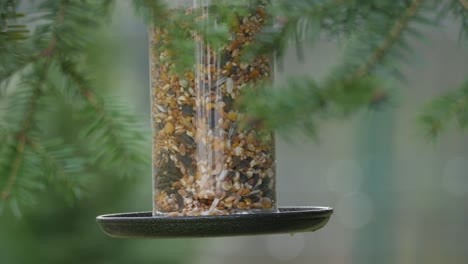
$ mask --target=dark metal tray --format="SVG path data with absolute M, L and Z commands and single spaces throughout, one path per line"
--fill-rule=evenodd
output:
M 254 235 L 288 233 L 307 232 L 311 232 L 319 229 L 326 225 L 334 209 L 327 207 L 321 207 L 305 206 L 303 207 L 280 207 L 277 212 L 249 214 L 239 214 L 223 216 L 193 216 L 179 217 L 153 216 L 151 212 L 144 212 L 113 214 L 98 216 L 96 220 L 104 232 L 112 237 L 127 238 L 168 238 L 191 237 L 209 237 L 232 236 Z

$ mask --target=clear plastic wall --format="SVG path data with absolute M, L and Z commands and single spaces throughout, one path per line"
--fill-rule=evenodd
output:
M 243 114 L 237 110 L 236 104 L 240 97 L 242 89 L 254 89 L 249 85 L 259 81 L 272 81 L 273 67 L 271 56 L 262 56 L 246 61 L 242 58 L 243 52 L 248 46 L 255 45 L 255 38 L 262 29 L 267 19 L 265 7 L 254 0 L 248 6 L 248 14 L 236 15 L 237 23 L 230 30 L 231 37 L 228 44 L 220 48 L 211 48 L 199 33 L 195 32 L 190 36 L 194 42 L 195 63 L 182 73 L 176 70 L 178 62 L 171 59 L 178 50 L 171 50 L 171 33 L 163 28 L 151 28 L 151 87 L 153 142 L 154 211 L 154 215 L 183 216 L 220 215 L 246 213 L 258 213 L 276 210 L 276 179 L 275 140 L 273 134 L 262 130 L 252 125 L 239 125 Z M 201 13 L 195 20 L 216 17 L 216 9 L 210 1 L 171 2 L 171 13 L 175 15 Z

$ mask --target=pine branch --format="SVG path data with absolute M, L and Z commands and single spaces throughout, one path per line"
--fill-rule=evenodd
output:
M 45 1 L 42 7 L 56 11 L 46 14 L 47 19 L 52 23 L 41 25 L 34 37 L 34 45 L 37 51 L 30 50 L 32 54 L 26 55 L 22 58 L 30 58 L 21 62 L 15 61 L 10 68 L 2 67 L 2 77 L 9 78 L 24 70 L 24 74 L 20 76 L 26 87 L 32 89 L 31 93 L 26 93 L 28 98 L 25 105 L 23 120 L 17 132 L 6 130 L 6 139 L 16 146 L 9 149 L 13 155 L 11 162 L 3 161 L 2 167 L 7 168 L 8 177 L 0 195 L 0 200 L 9 201 L 14 211 L 18 211 L 17 207 L 18 199 L 12 199 L 14 185 L 21 180 L 23 187 L 32 186 L 36 183 L 29 182 L 25 179 L 20 179 L 20 176 L 27 176 L 38 175 L 49 166 L 56 175 L 54 182 L 63 182 L 62 186 L 69 190 L 77 197 L 81 192 L 81 187 L 70 181 L 64 174 L 77 173 L 77 168 L 81 168 L 79 172 L 81 179 L 84 173 L 82 165 L 76 167 L 80 162 L 74 158 L 66 158 L 70 153 L 64 145 L 61 150 L 55 151 L 58 155 L 55 159 L 52 153 L 47 152 L 38 140 L 33 140 L 32 134 L 38 127 L 34 120 L 36 115 L 41 112 L 45 112 L 48 105 L 39 107 L 38 103 L 44 97 L 50 97 L 46 90 L 50 87 L 51 72 L 56 60 L 65 60 L 78 57 L 85 48 L 84 41 L 76 45 L 81 38 L 72 35 L 81 34 L 77 27 L 80 22 L 84 25 L 92 23 L 98 16 L 92 16 L 92 12 L 103 13 L 113 1 L 105 1 L 100 4 L 105 8 L 92 10 L 93 4 L 68 0 L 57 1 Z M 29 196 L 22 189 L 18 189 L 16 195 Z M 10 57 L 15 57 L 16 53 L 6 53 Z M 71 37 L 78 42 L 74 44 L 70 42 Z M 63 167 L 59 162 L 59 158 L 64 162 Z M 24 68 L 31 63 L 32 68 Z M 53 12 L 55 20 L 50 18 Z M 11 138 L 8 133 L 14 133 Z M 66 56 L 67 52 L 73 56 Z M 10 58 L 6 57 L 7 63 Z
M 44 166 L 47 166 L 47 170 L 44 176 L 48 179 L 49 183 L 57 185 L 59 187 L 59 191 L 63 193 L 66 197 L 69 197 L 69 202 L 73 202 L 75 199 L 80 197 L 85 187 L 81 184 L 86 173 L 86 168 L 84 160 L 82 158 L 76 157 L 76 151 L 70 147 L 64 145 L 64 143 L 59 140 L 53 140 L 42 144 L 31 137 L 27 137 L 27 142 L 37 156 L 41 158 Z
M 343 5 L 339 0 L 328 1 L 322 4 L 316 1 L 309 1 L 294 0 L 290 1 L 280 1 L 268 6 L 267 8 L 270 19 L 262 32 L 256 38 L 256 45 L 253 45 L 246 50 L 244 55 L 247 60 L 259 55 L 270 54 L 274 54 L 279 58 L 283 57 L 290 42 L 296 42 L 298 50 L 299 59 L 302 47 L 300 42 L 306 39 L 315 39 L 313 34 L 319 33 L 310 30 L 316 23 L 325 28 L 323 21 L 330 16 L 327 15 L 332 6 L 337 9 Z
M 364 76 L 369 74 L 375 66 L 379 64 L 385 56 L 390 48 L 400 39 L 403 33 L 411 20 L 417 13 L 424 1 L 422 0 L 413 0 L 410 6 L 406 10 L 403 16 L 398 20 L 396 22 L 383 42 L 377 48 L 368 59 L 366 63 L 356 70 L 355 74 L 352 74 L 352 78 L 360 78 Z
M 30 56 L 18 54 L 17 58 L 14 62 L 10 62 L 11 65 L 4 65 L 4 68 L 0 68 L 0 85 L 6 82 L 12 78 L 12 77 L 17 75 L 21 73 L 25 68 L 37 61 L 38 57 L 39 56 Z M 8 67 L 10 68 L 5 68 Z
M 16 154 L 13 160 L 11 169 L 8 177 L 8 181 L 2 192 L 2 200 L 8 200 L 11 194 L 12 189 L 15 184 L 20 168 L 23 158 L 24 150 L 25 150 L 27 134 L 32 126 L 33 119 L 37 105 L 37 101 L 39 100 L 41 94 L 41 90 L 46 78 L 47 71 L 46 70 L 48 65 L 44 65 L 45 67 L 41 69 L 40 78 L 36 85 L 31 97 L 27 108 L 26 113 L 21 126 L 21 130 L 17 133 L 16 138 L 17 139 Z
M 249 87 L 243 95 L 240 107 L 246 114 L 244 122 L 246 126 L 253 126 L 261 130 L 276 130 L 284 135 L 295 129 L 313 137 L 317 134 L 317 122 L 323 120 L 346 118 L 357 111 L 367 106 L 379 106 L 383 100 L 378 88 L 381 82 L 377 78 L 368 77 L 358 78 L 340 82 L 329 82 L 321 84 L 309 77 L 295 77 L 289 79 L 285 84 L 273 86 L 267 85 L 255 87 Z
M 459 128 L 464 129 L 468 128 L 468 81 L 461 86 L 459 90 L 448 92 L 434 99 L 426 105 L 424 110 L 419 119 L 421 125 L 428 136 L 432 139 L 438 136 L 455 120 Z
M 371 46 L 368 57 L 359 49 L 358 55 L 350 59 L 345 59 L 345 65 L 336 71 L 332 72 L 331 78 L 320 84 L 309 77 L 298 77 L 291 79 L 282 87 L 273 88 L 269 85 L 260 87 L 254 92 L 243 97 L 243 101 L 241 105 L 248 114 L 248 122 L 269 129 L 274 129 L 285 131 L 295 127 L 311 135 L 315 134 L 316 122 L 323 119 L 348 117 L 360 109 L 367 107 L 379 107 L 388 100 L 388 93 L 383 88 L 383 82 L 376 78 L 373 73 L 377 66 L 381 66 L 390 52 L 401 39 L 411 20 L 415 18 L 424 1 L 420 0 L 413 0 L 407 7 L 401 7 L 401 16 L 395 19 L 388 14 L 383 15 L 388 21 L 384 24 L 388 26 L 388 31 L 378 32 L 384 36 L 374 44 L 367 36 L 359 39 L 358 46 L 361 50 L 364 43 Z M 376 35 L 369 30 L 364 32 Z M 372 20 L 366 23 L 372 24 Z M 351 65 L 347 65 L 350 61 Z
M 274 53 L 281 58 L 290 43 L 295 43 L 299 51 L 298 58 L 301 58 L 302 43 L 307 41 L 313 44 L 315 40 L 325 36 L 330 38 L 347 40 L 352 35 L 364 30 L 371 31 L 371 27 L 375 27 L 376 17 L 381 17 L 381 20 L 396 20 L 401 16 L 402 10 L 408 5 L 407 1 L 352 1 L 330 0 L 326 1 L 304 0 L 291 0 L 287 1 L 278 1 L 273 3 L 267 12 L 274 18 L 271 25 L 267 26 L 262 34 L 257 38 L 255 47 L 250 50 L 248 55 L 251 57 L 257 54 L 270 54 Z
M 109 101 L 106 102 L 91 89 L 91 84 L 76 68 L 76 63 L 72 63 L 68 61 L 63 61 L 59 64 L 63 74 L 69 78 L 86 102 L 86 103 L 93 112 L 89 112 L 85 107 L 81 112 L 91 118 L 87 120 L 88 125 L 83 135 L 88 140 L 92 142 L 94 147 L 100 146 L 101 150 L 97 152 L 94 160 L 103 163 L 103 160 L 109 161 L 110 164 L 117 164 L 122 167 L 127 166 L 126 170 L 135 169 L 135 166 L 139 166 L 141 162 L 146 162 L 146 158 L 144 158 L 144 153 L 145 147 L 140 143 L 144 137 L 140 127 L 128 113 L 128 109 L 124 109 L 120 107 L 109 106 Z M 121 174 L 126 174 L 125 169 L 120 169 Z M 104 144 L 108 146 L 113 146 L 110 148 L 104 148 Z M 119 120 L 112 116 L 121 116 Z
M 43 65 L 39 65 L 39 78 L 37 83 L 34 88 L 30 101 L 26 110 L 26 114 L 23 120 L 21 128 L 16 137 L 17 139 L 16 156 L 14 157 L 7 183 L 2 192 L 2 199 L 5 201 L 9 199 L 12 190 L 17 178 L 23 158 L 25 147 L 27 143 L 27 134 L 31 128 L 38 101 L 42 92 L 42 88 L 47 77 L 47 71 L 50 64 L 50 58 L 54 51 L 56 43 L 56 36 L 53 36 L 48 45 L 40 54 L 41 57 L 47 57 L 46 61 Z M 65 5 L 68 1 L 62 1 L 57 21 L 58 24 L 62 24 L 64 20 Z

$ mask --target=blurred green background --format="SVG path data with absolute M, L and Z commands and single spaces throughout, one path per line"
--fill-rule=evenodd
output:
M 0 264 L 34 263 L 236 263 L 414 263 L 468 263 L 468 138 L 460 132 L 455 130 L 447 132 L 435 142 L 428 142 L 416 125 L 416 118 L 423 105 L 434 96 L 460 85 L 468 72 L 468 51 L 458 40 L 458 29 L 447 19 L 448 29 L 424 29 L 427 37 L 414 43 L 417 52 L 408 64 L 402 66 L 408 80 L 390 107 L 383 110 L 362 112 L 348 121 L 322 124 L 317 142 L 297 134 L 294 141 L 277 140 L 279 205 L 317 205 L 334 207 L 335 212 L 327 226 L 318 232 L 305 234 L 227 238 L 144 240 L 111 239 L 101 232 L 95 221 L 97 215 L 108 213 L 151 210 L 151 168 L 144 174 L 123 180 L 107 174 L 92 180 L 91 195 L 71 206 L 52 191 L 41 196 L 34 208 L 26 209 L 21 220 L 9 214 L 0 217 Z M 100 42 L 96 47 L 96 63 L 100 68 L 96 75 L 109 91 L 128 99 L 128 104 L 138 112 L 149 128 L 149 97 L 148 42 L 147 31 L 126 1 L 121 1 L 115 16 L 102 33 Z M 298 62 L 292 49 L 286 57 L 283 71 L 276 73 L 279 82 L 288 75 L 309 74 L 321 78 L 340 58 L 338 43 L 322 40 L 308 53 L 304 62 Z

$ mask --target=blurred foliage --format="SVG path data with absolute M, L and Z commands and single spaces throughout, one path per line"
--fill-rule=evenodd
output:
M 331 71 L 325 80 L 314 80 L 307 76 L 295 76 L 283 85 L 264 83 L 259 83 L 247 90 L 240 105 L 246 113 L 246 122 L 254 123 L 262 128 L 286 132 L 292 129 L 298 129 L 312 136 L 316 135 L 319 121 L 332 118 L 345 118 L 361 109 L 374 108 L 380 109 L 391 99 L 393 94 L 403 83 L 405 77 L 399 69 L 401 63 L 406 61 L 415 51 L 410 44 L 410 40 L 423 38 L 422 27 L 442 27 L 441 18 L 453 17 L 460 25 L 461 40 L 465 41 L 464 37 L 468 28 L 467 24 L 468 8 L 465 0 L 437 1 L 433 0 L 393 1 L 368 0 L 354 1 L 331 0 L 327 1 L 307 0 L 273 1 L 211 1 L 215 17 L 202 20 L 204 23 L 192 23 L 199 20 L 200 14 L 193 10 L 179 9 L 163 12 L 165 20 L 160 22 L 161 7 L 156 5 L 161 1 L 137 1 L 139 6 L 154 11 L 151 23 L 166 30 L 173 41 L 169 44 L 172 50 L 176 50 L 170 59 L 179 67 L 176 71 L 186 70 L 194 64 L 194 43 L 191 37 L 194 31 L 201 34 L 206 42 L 214 48 L 222 47 L 229 41 L 230 29 L 235 27 L 240 14 L 245 13 L 252 4 L 261 4 L 266 6 L 270 18 L 262 31 L 257 38 L 255 45 L 244 47 L 242 51 L 244 60 L 249 60 L 261 54 L 274 54 L 280 64 L 286 50 L 291 44 L 296 45 L 298 59 L 303 58 L 304 49 L 312 47 L 316 40 L 324 37 L 333 40 L 337 40 L 345 44 L 345 51 L 341 64 Z M 425 118 L 426 125 L 430 118 Z M 283 89 L 274 89 L 279 86 Z
M 92 56 L 100 52 L 93 52 L 103 24 L 112 17 L 115 0 L 94 1 L 80 0 L 46 0 L 33 2 L 35 12 L 26 14 L 16 12 L 22 1 L 16 0 L 0 0 L 0 156 L 0 209 L 5 207 L 19 216 L 21 205 L 34 205 L 37 193 L 52 187 L 60 190 L 69 202 L 82 195 L 99 174 L 109 173 L 113 175 L 132 176 L 140 174 L 148 161 L 147 149 L 149 133 L 143 129 L 128 107 L 96 81 L 99 77 Z M 384 106 L 404 78 L 398 67 L 413 51 L 408 39 L 421 37 L 420 26 L 443 26 L 439 18 L 450 16 L 459 21 L 461 41 L 466 41 L 468 9 L 466 0 L 403 0 L 393 1 L 371 0 L 348 1 L 334 0 L 246 0 L 232 1 L 214 0 L 208 8 L 215 9 L 217 16 L 201 19 L 204 9 L 171 10 L 162 0 L 132 0 L 136 12 L 150 25 L 164 28 L 169 34 L 171 40 L 168 44 L 174 51 L 170 58 L 176 62 L 175 72 L 194 67 L 194 32 L 214 48 L 222 48 L 229 40 L 231 30 L 251 7 L 260 4 L 265 5 L 269 19 L 254 45 L 243 51 L 243 58 L 247 61 L 260 54 L 274 54 L 280 63 L 288 46 L 295 43 L 298 57 L 318 39 L 324 37 L 345 43 L 345 54 L 340 65 L 333 69 L 323 81 L 306 76 L 293 77 L 278 90 L 271 83 L 259 83 L 249 90 L 240 105 L 246 112 L 246 120 L 264 128 L 284 131 L 298 129 L 315 136 L 320 121 L 333 118 L 346 118 L 362 109 Z M 437 135 L 446 122 L 456 118 L 464 128 L 467 99 L 463 86 L 460 91 L 446 95 L 429 104 L 421 119 L 431 135 Z
M 104 235 L 95 221 L 96 216 L 105 213 L 148 210 L 151 205 L 151 187 L 144 186 L 147 192 L 142 192 L 137 180 L 151 174 L 151 166 L 147 163 L 123 159 L 140 156 L 150 156 L 150 133 L 144 130 L 150 125 L 140 125 L 144 118 L 132 115 L 126 99 L 117 97 L 117 87 L 122 79 L 115 79 L 116 68 L 126 50 L 117 40 L 117 29 L 104 21 L 110 18 L 104 16 L 98 27 L 82 32 L 89 42 L 79 54 L 72 54 L 79 62 L 57 55 L 53 58 L 54 66 L 48 68 L 47 87 L 38 104 L 30 134 L 37 140 L 28 140 L 20 174 L 16 177 L 19 184 L 13 189 L 23 202 L 17 206 L 5 207 L 0 217 L 0 264 L 44 262 L 49 263 L 188 263 L 192 255 L 193 245 L 192 241 L 172 240 L 155 241 L 114 239 Z M 22 76 L 23 71 L 28 71 L 32 64 L 32 60 L 10 79 L 3 79 L 0 100 L 0 130 L 2 128 L 0 150 L 5 151 L 6 135 L 22 125 L 17 123 L 23 115 L 13 116 L 22 106 L 13 102 L 12 94 L 16 94 L 19 84 L 27 90 L 33 86 L 34 82 L 22 84 L 33 74 Z M 23 55 L 34 55 L 34 45 L 29 38 L 16 43 L 10 47 L 32 49 Z M 88 101 L 80 97 L 79 85 L 89 87 L 95 101 Z M 0 70 L 14 65 L 2 63 L 8 59 L 15 62 L 13 57 L 0 57 Z M 30 35 L 34 34 L 35 27 L 48 21 L 32 21 Z M 1 166 L 0 191 L 5 187 L 3 183 L 7 176 Z M 37 191 L 31 191 L 35 186 L 23 185 L 27 180 L 38 182 Z M 0 159 L 5 162 L 12 154 L 3 152 Z M 111 141 L 121 139 L 121 145 Z M 120 167 L 119 162 L 130 163 Z M 68 76 L 64 75 L 62 70 L 68 72 Z M 28 21 L 18 19 L 18 23 Z
M 0 231 L 0 263 L 4 264 L 27 263 L 47 263 L 51 264 L 76 263 L 100 264 L 155 263 L 173 264 L 190 263 L 193 247 L 193 241 L 175 240 L 138 240 L 116 239 L 106 236 L 95 222 L 95 216 L 106 212 L 128 211 L 130 206 L 126 204 L 137 190 L 135 182 L 127 180 L 116 181 L 112 174 L 101 176 L 93 181 L 92 195 L 87 196 L 79 203 L 72 207 L 62 199 L 62 193 L 52 191 L 35 196 L 36 206 L 29 210 L 23 210 L 25 215 L 20 219 L 8 212 L 4 214 L 0 220 L 2 224 Z
M 135 196 L 134 183 L 127 178 L 116 180 L 116 176 L 136 176 L 149 174 L 150 133 L 141 124 L 142 118 L 134 115 L 124 99 L 118 98 L 112 83 L 102 80 L 109 78 L 108 59 L 113 56 L 110 43 L 104 41 L 107 23 L 115 13 L 114 6 L 118 0 L 50 0 L 36 1 L 0 0 L 0 209 L 1 215 L 0 263 L 26 263 L 42 261 L 49 263 L 156 263 L 181 263 L 190 261 L 192 243 L 183 241 L 129 241 L 111 239 L 103 235 L 94 221 L 95 216 L 104 212 L 128 211 L 124 204 L 128 196 Z M 345 43 L 343 60 L 322 81 L 307 76 L 295 76 L 283 83 L 259 83 L 248 90 L 239 105 L 246 111 L 246 121 L 261 127 L 282 132 L 298 129 L 314 138 L 322 121 L 348 118 L 363 109 L 379 109 L 386 106 L 405 78 L 399 70 L 399 65 L 415 52 L 408 40 L 422 38 L 421 26 L 442 27 L 441 19 L 452 17 L 460 24 L 460 41 L 466 46 L 468 31 L 468 2 L 464 0 L 398 0 L 394 1 L 370 0 L 262 0 L 242 0 L 234 1 L 212 0 L 212 7 L 219 16 L 204 20 L 197 20 L 201 10 L 178 12 L 170 9 L 163 0 L 132 0 L 135 11 L 148 24 L 164 28 L 172 35 L 171 48 L 176 51 L 171 59 L 178 65 L 177 72 L 193 66 L 194 54 L 193 32 L 198 32 L 212 47 L 221 48 L 230 38 L 230 29 L 238 24 L 238 16 L 248 12 L 252 3 L 266 5 L 270 19 L 254 45 L 244 50 L 243 58 L 247 61 L 260 54 L 275 54 L 280 65 L 288 46 L 296 45 L 298 59 L 321 37 Z M 454 122 L 464 130 L 468 125 L 468 87 L 466 82 L 462 87 L 436 98 L 424 108 L 419 121 L 432 139 Z M 21 4 L 33 5 L 29 12 L 21 12 Z
M 8 41 L 15 40 L 22 40 L 27 38 L 29 32 L 24 24 L 10 23 L 14 21 L 19 18 L 24 17 L 24 14 L 16 12 L 16 0 L 5 0 L 0 7 L 0 43 L 4 44 Z
M 451 123 L 455 123 L 460 129 L 465 130 L 468 128 L 468 81 L 458 90 L 449 92 L 435 99 L 429 104 L 426 107 L 424 114 L 420 116 L 420 120 L 430 138 L 437 136 L 447 128 Z
M 90 180 L 105 172 L 123 176 L 135 176 L 142 172 L 148 157 L 147 141 L 149 134 L 144 131 L 138 120 L 124 103 L 105 92 L 104 87 L 98 87 L 94 75 L 97 71 L 91 55 L 98 39 L 100 27 L 109 19 L 114 1 L 40 1 L 34 8 L 36 14 L 28 14 L 27 19 L 18 20 L 15 9 L 20 1 L 5 1 L 1 0 L 0 4 L 5 32 L 0 40 L 1 49 L 0 78 L 0 200 L 0 209 L 7 208 L 19 215 L 21 205 L 34 205 L 37 192 L 52 188 L 60 189 L 65 198 L 70 202 L 86 193 Z M 27 37 L 17 37 L 18 31 L 8 25 L 26 23 L 21 28 L 32 28 Z M 58 124 L 66 124 L 72 128 L 65 133 Z
M 379 83 L 377 79 L 369 77 L 356 79 L 352 79 L 346 82 L 333 82 L 321 84 L 308 77 L 291 78 L 282 86 L 272 88 L 270 85 L 263 86 L 256 89 L 248 89 L 244 94 L 244 99 L 239 106 L 251 115 L 245 120 L 252 125 L 265 129 L 274 128 L 278 129 L 282 132 L 291 132 L 291 128 L 295 128 L 314 138 L 317 132 L 317 121 L 329 118 L 348 117 L 353 114 L 364 105 L 368 105 L 374 107 L 381 105 L 385 100 L 385 91 L 378 91 Z M 283 137 L 290 133 L 282 133 Z

